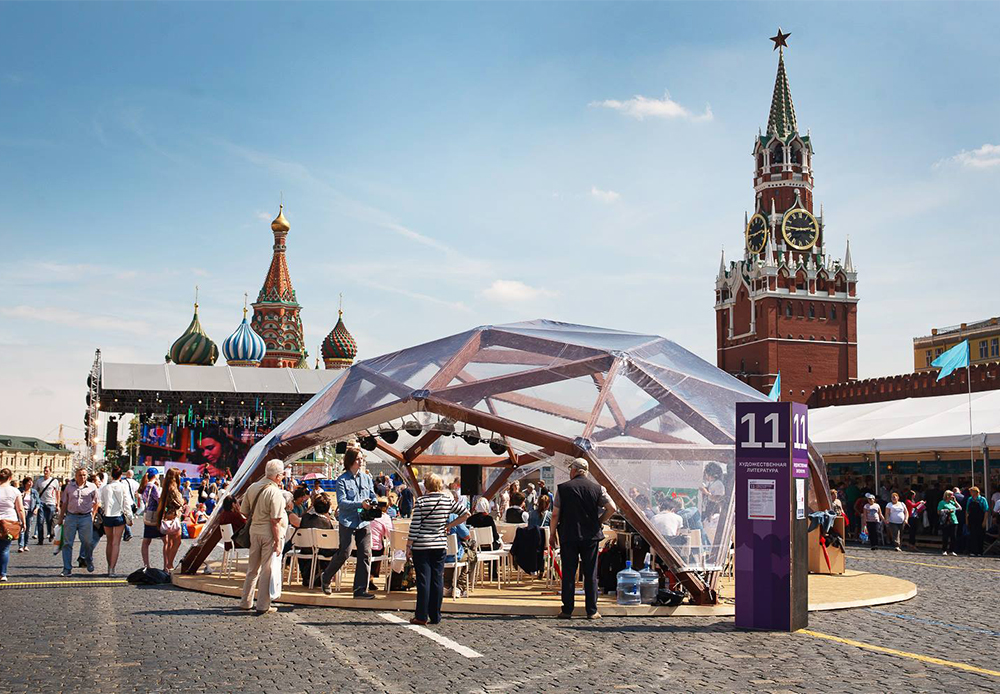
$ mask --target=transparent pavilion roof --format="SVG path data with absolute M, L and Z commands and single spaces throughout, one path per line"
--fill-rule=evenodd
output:
M 482 464 L 525 472 L 544 464 L 563 468 L 578 454 L 591 458 L 593 477 L 626 505 L 627 517 L 651 543 L 672 549 L 675 569 L 692 572 L 719 572 L 732 541 L 734 476 L 733 453 L 736 402 L 765 399 L 761 393 L 663 337 L 542 320 L 496 326 L 486 326 L 357 363 L 285 421 L 250 451 L 235 480 L 239 485 L 271 454 L 285 457 L 322 444 L 355 436 L 371 436 L 379 441 L 372 454 L 400 465 Z M 506 447 L 502 455 L 490 449 L 489 440 Z M 378 437 L 378 431 L 394 430 L 394 435 Z

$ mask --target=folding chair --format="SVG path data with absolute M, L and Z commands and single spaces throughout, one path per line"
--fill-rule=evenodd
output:
M 314 588 L 321 556 L 320 552 L 324 550 L 337 550 L 339 547 L 339 529 L 328 530 L 322 529 L 313 529 L 313 535 L 312 540 L 314 552 L 309 585 L 310 589 Z M 338 591 L 339 589 L 339 571 L 338 573 Z
M 316 550 L 314 544 L 314 529 L 308 528 L 304 529 L 297 529 L 291 539 L 293 545 L 290 551 L 285 555 L 289 560 L 289 564 L 286 575 L 285 584 L 291 584 L 294 574 L 299 573 L 299 569 L 297 559 L 309 557 L 315 564 L 316 560 Z

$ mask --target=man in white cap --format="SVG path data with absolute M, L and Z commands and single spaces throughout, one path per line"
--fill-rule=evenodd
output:
M 550 524 L 557 532 L 551 533 L 550 544 L 554 547 L 559 545 L 562 568 L 562 610 L 558 617 L 570 619 L 574 610 L 575 582 L 578 564 L 582 564 L 587 618 L 600 619 L 597 607 L 597 567 L 598 547 L 603 538 L 602 525 L 617 509 L 604 488 L 589 478 L 589 462 L 584 458 L 575 458 L 570 465 L 570 480 L 557 487 Z
M 244 507 L 248 509 L 248 522 L 250 526 L 250 551 L 246 576 L 243 588 L 241 607 L 247 610 L 253 609 L 255 587 L 256 591 L 256 610 L 259 615 L 277 610 L 271 606 L 270 588 L 272 557 L 280 556 L 288 523 L 285 500 L 281 486 L 285 466 L 281 460 L 273 459 L 266 462 L 264 478 L 250 486 L 244 500 Z

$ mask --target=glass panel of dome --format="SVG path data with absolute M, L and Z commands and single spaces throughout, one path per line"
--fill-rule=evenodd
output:
M 617 456 L 614 448 L 600 448 L 597 462 L 627 496 L 632 506 L 649 520 L 663 541 L 679 555 L 685 570 L 720 570 L 728 552 L 732 536 L 731 518 L 733 511 L 731 500 L 733 466 L 731 454 L 727 456 L 725 451 L 705 451 L 705 455 L 686 460 L 674 459 L 666 448 L 631 449 L 622 457 Z
M 541 320 L 497 326 L 495 330 L 537 337 L 553 341 L 605 350 L 628 350 L 661 338 L 654 336 L 594 327 L 567 324 L 550 321 Z
M 670 370 L 678 374 L 696 378 L 756 399 L 761 394 L 753 388 L 669 340 L 664 340 L 656 344 L 635 350 L 632 354 L 633 357 L 653 363 L 663 369 Z

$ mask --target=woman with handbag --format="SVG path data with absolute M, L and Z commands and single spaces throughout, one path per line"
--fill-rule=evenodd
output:
M 2 468 L 0 472 L 0 582 L 6 582 L 11 544 L 19 539 L 25 520 L 21 492 L 10 484 L 12 473 L 9 468 Z
M 443 578 L 447 544 L 447 533 L 452 528 L 465 522 L 470 517 L 466 506 L 455 499 L 449 491 L 445 490 L 442 478 L 434 473 L 425 478 L 426 493 L 418 498 L 414 507 L 406 548 L 407 558 L 412 559 L 416 574 L 417 590 L 415 616 L 409 622 L 416 625 L 436 624 L 441 621 L 441 609 L 443 598 Z
M 104 532 L 107 537 L 106 548 L 106 557 L 108 565 L 108 577 L 114 577 L 123 534 L 126 524 L 131 524 L 132 516 L 130 492 L 122 478 L 122 470 L 116 466 L 111 469 L 111 482 L 101 487 L 99 491 L 99 502 L 104 514 L 103 521 Z
M 143 509 L 144 532 L 141 547 L 141 552 L 144 569 L 150 569 L 149 552 L 149 546 L 154 539 L 163 539 L 159 529 L 159 522 L 156 517 L 160 498 L 160 489 L 158 479 L 158 470 L 151 466 L 146 472 L 137 490 Z
M 169 572 L 173 569 L 174 560 L 181 544 L 182 522 L 182 510 L 185 504 L 180 489 L 180 471 L 174 467 L 166 472 L 157 510 L 157 516 L 159 523 L 159 530 L 163 538 L 163 547 L 164 569 Z
M 958 556 L 956 549 L 956 532 L 958 525 L 957 515 L 956 513 L 961 507 L 955 499 L 954 494 L 951 490 L 944 490 L 943 498 L 939 503 L 937 509 L 942 535 L 942 555 L 948 555 L 950 549 L 952 556 Z

